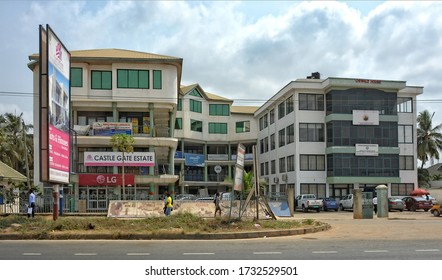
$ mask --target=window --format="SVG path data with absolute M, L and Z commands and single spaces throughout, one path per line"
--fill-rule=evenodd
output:
M 153 89 L 162 89 L 162 71 L 160 70 L 153 70 Z
M 276 174 L 276 162 L 277 161 L 273 160 L 271 162 L 271 174 Z
M 176 118 L 175 125 L 175 129 L 181 130 L 183 128 L 182 125 L 182 118 Z
M 117 88 L 121 88 L 144 89 L 148 89 L 149 87 L 149 71 L 147 70 L 132 70 L 118 69 L 117 72 Z
M 398 125 L 398 143 L 413 143 L 413 126 L 411 125 Z
M 264 169 L 265 172 L 265 175 L 269 175 L 269 162 L 265 162 L 264 167 L 265 171 Z
M 290 96 L 286 101 L 286 114 L 288 114 L 294 111 L 294 107 L 293 96 Z
M 285 116 L 285 103 L 283 102 L 279 104 L 278 107 L 278 119 L 280 119 Z
M 313 184 L 301 183 L 300 186 L 300 190 L 301 194 L 312 194 L 316 195 L 317 198 L 324 198 L 326 195 L 326 184 Z
M 264 115 L 264 116 L 259 119 L 259 124 L 260 130 L 262 130 L 268 126 L 267 114 Z
M 191 119 L 190 122 L 191 120 L 191 131 L 201 132 L 203 131 L 202 128 L 202 121 L 195 120 Z
M 274 150 L 276 146 L 275 141 L 275 134 L 271 134 L 270 137 L 270 150 Z
M 414 170 L 414 157 L 412 156 L 399 156 L 399 166 L 400 170 Z
M 286 159 L 287 158 L 283 157 L 279 159 L 279 173 L 282 173 L 286 172 Z
M 412 183 L 399 183 L 401 184 L 392 183 L 391 186 L 391 195 L 394 196 L 406 196 L 410 194 L 410 192 L 412 192 L 414 188 L 414 184 Z
M 112 89 L 112 72 L 110 71 L 92 71 L 91 74 L 91 89 L 102 89 L 107 90 Z
M 270 118 L 270 125 L 274 123 L 275 119 L 275 116 L 274 109 L 272 109 L 269 114 Z
M 190 100 L 190 104 L 189 102 L 190 107 L 190 111 L 193 112 L 202 113 L 202 102 L 200 101 L 195 100 L 191 99 Z
M 283 147 L 285 144 L 285 129 L 281 129 L 279 132 L 279 143 L 278 147 Z
M 227 134 L 227 123 L 209 123 L 209 133 L 212 134 Z
M 411 97 L 398 97 L 397 100 L 397 112 L 404 113 L 412 113 L 413 111 L 413 101 Z
M 262 155 L 265 151 L 264 146 L 264 139 L 261 139 L 260 142 L 260 152 Z
M 289 144 L 294 142 L 294 124 L 290 125 L 286 128 L 286 144 Z
M 180 97 L 177 102 L 177 111 L 182 111 L 182 100 Z
M 264 151 L 267 152 L 268 152 L 269 148 L 269 139 L 270 138 L 266 137 L 264 139 Z
M 242 122 L 236 122 L 236 133 L 250 132 L 250 121 L 244 121 Z
M 293 171 L 295 171 L 295 162 L 294 155 L 292 155 L 287 157 L 287 170 L 288 172 Z
M 198 97 L 202 98 L 202 96 L 197 89 L 193 89 L 189 94 L 189 95 Z
M 312 123 L 300 123 L 299 126 L 299 141 L 302 142 L 323 142 L 324 140 L 324 124 Z
M 300 170 L 303 171 L 324 171 L 325 169 L 325 156 L 323 155 L 300 155 Z
M 229 105 L 227 104 L 209 104 L 209 115 L 220 116 L 229 116 Z
M 310 94 L 300 93 L 299 96 L 299 109 L 301 110 L 322 111 L 324 110 L 324 96 L 321 94 Z
M 263 169 L 265 168 L 264 163 L 261 163 L 260 166 L 260 175 L 263 176 L 264 176 L 265 171 L 264 173 L 265 170 Z
M 83 69 L 81 68 L 71 68 L 71 86 L 74 87 L 82 87 L 83 85 Z

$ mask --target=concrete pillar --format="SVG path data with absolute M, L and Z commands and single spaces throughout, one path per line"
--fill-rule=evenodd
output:
M 154 196 L 155 194 L 155 184 L 152 182 L 150 182 L 149 185 L 149 198 L 147 199 L 152 200 L 156 199 L 155 198 Z
M 288 204 L 289 210 L 290 208 L 290 214 L 292 218 L 294 215 L 294 188 L 290 187 L 288 189 L 287 187 Z
M 388 208 L 388 187 L 384 185 L 380 185 L 376 187 L 377 199 L 377 217 L 380 218 L 388 218 L 389 213 Z
M 358 186 L 358 189 L 354 189 L 353 192 L 353 218 L 356 219 L 362 219 L 362 191 L 361 191 Z

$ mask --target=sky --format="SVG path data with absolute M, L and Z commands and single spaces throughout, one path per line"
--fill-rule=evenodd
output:
M 232 99 L 235 105 L 261 105 L 291 81 L 308 76 L 313 72 L 320 72 L 322 78 L 333 77 L 377 79 L 406 81 L 408 86 L 424 86 L 424 93 L 418 97 L 417 113 L 427 109 L 434 114 L 433 125 L 442 123 L 442 96 L 440 90 L 442 86 L 442 2 L 432 1 L 311 1 L 102 1 L 31 1 L 21 0 L 15 1 L 1 0 L 0 5 L 1 38 L 0 51 L 0 113 L 22 113 L 26 123 L 32 123 L 33 81 L 32 73 L 27 66 L 30 54 L 38 53 L 38 26 L 49 24 L 60 39 L 69 50 L 80 50 L 106 48 L 117 48 L 178 57 L 183 58 L 182 85 L 199 84 L 205 91 Z

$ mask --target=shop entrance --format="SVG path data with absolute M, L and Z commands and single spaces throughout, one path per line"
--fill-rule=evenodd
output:
M 88 199 L 87 197 L 88 203 L 88 210 L 106 210 L 108 206 L 107 199 L 107 188 L 89 188 L 88 191 Z

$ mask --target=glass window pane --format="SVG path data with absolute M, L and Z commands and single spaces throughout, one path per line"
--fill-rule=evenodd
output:
M 153 70 L 153 89 L 162 89 L 162 74 L 161 70 Z
M 129 70 L 128 73 L 129 84 L 129 88 L 138 88 L 138 71 L 134 70 Z
M 102 72 L 102 88 L 105 89 L 111 89 L 112 87 L 112 75 L 111 77 L 112 72 L 108 71 L 104 72 Z
M 124 70 L 118 69 L 117 72 L 117 88 L 127 88 L 128 86 L 127 75 L 128 77 L 127 70 Z
M 147 70 L 140 70 L 139 73 L 139 78 L 138 76 L 139 84 L 139 88 L 146 89 L 150 88 L 149 87 L 149 71 Z
M 101 72 L 97 71 L 92 71 L 91 76 L 92 74 L 91 88 L 94 89 L 100 89 L 102 88 L 101 81 Z

